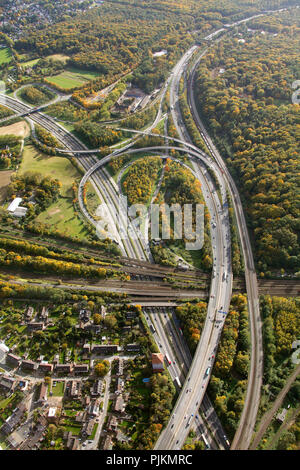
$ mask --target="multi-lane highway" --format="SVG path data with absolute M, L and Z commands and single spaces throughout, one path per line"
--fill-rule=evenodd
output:
M 194 169 L 202 186 L 202 190 L 211 218 L 211 230 L 213 261 L 213 273 L 206 321 L 202 330 L 199 344 L 195 353 L 189 374 L 174 409 L 173 414 L 166 428 L 162 433 L 157 442 L 155 448 L 160 450 L 165 449 L 181 449 L 199 407 L 202 402 L 208 383 L 223 324 L 225 319 L 219 311 L 228 311 L 231 296 L 232 284 L 230 240 L 230 233 L 227 209 L 223 208 L 226 201 L 226 187 L 223 182 L 221 174 L 216 175 L 220 184 L 222 203 L 215 190 L 214 183 L 199 163 L 192 161 Z M 183 57 L 176 67 L 172 79 L 170 87 L 170 101 L 172 117 L 180 140 L 189 143 L 191 141 L 183 122 L 179 106 L 179 83 L 183 72 L 188 64 L 188 58 Z M 210 159 L 205 155 L 204 162 L 211 165 Z M 186 147 L 186 151 L 191 154 L 190 145 Z
M 146 319 L 150 327 L 152 320 L 152 332 L 155 328 L 153 335 L 160 350 L 170 361 L 168 368 L 170 374 L 176 386 L 180 390 L 176 382 L 176 376 L 182 385 L 188 375 L 192 358 L 182 333 L 179 328 L 177 319 L 174 311 L 168 312 L 166 308 L 162 308 L 159 313 L 150 310 L 151 315 L 147 315 L 148 309 L 145 313 Z M 194 427 L 196 424 L 196 430 L 201 430 L 201 435 L 203 434 L 211 449 L 227 449 L 228 445 L 224 430 L 206 393 L 200 407 L 201 414 L 198 412 L 195 416 Z
M 188 87 L 188 94 L 190 107 L 193 117 L 209 150 L 221 169 L 228 186 L 236 216 L 243 254 L 245 266 L 245 276 L 248 301 L 248 308 L 250 320 L 251 340 L 251 361 L 247 392 L 245 400 L 245 404 L 237 431 L 232 446 L 233 449 L 248 449 L 255 424 L 259 403 L 263 372 L 263 358 L 262 325 L 259 309 L 259 298 L 257 278 L 250 240 L 241 202 L 238 190 L 220 154 L 212 141 L 199 116 L 195 101 L 193 84 L 198 60 L 194 65 Z

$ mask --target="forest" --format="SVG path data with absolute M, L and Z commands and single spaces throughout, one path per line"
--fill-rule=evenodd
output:
M 20 93 L 21 98 L 25 101 L 31 104 L 36 106 L 41 105 L 46 103 L 52 99 L 56 96 L 46 88 L 44 87 L 33 86 L 29 86 L 24 88 L 23 88 Z
M 292 26 L 275 35 L 250 33 L 243 26 L 236 37 L 228 38 L 217 45 L 209 52 L 201 63 L 197 71 L 196 90 L 199 111 L 205 120 L 239 186 L 246 213 L 246 217 L 254 237 L 256 260 L 261 277 L 278 273 L 281 268 L 292 273 L 298 272 L 300 266 L 299 247 L 299 105 L 292 103 L 292 84 L 299 76 L 299 19 L 292 18 Z M 277 17 L 277 24 L 282 20 Z
M 188 168 L 182 166 L 178 163 L 167 158 L 164 168 L 164 176 L 162 180 L 161 186 L 154 202 L 156 204 L 162 204 L 166 203 L 170 206 L 178 203 L 182 208 L 184 204 L 191 204 L 193 207 L 193 228 L 195 231 L 195 204 L 204 204 L 200 181 L 195 178 Z M 212 264 L 212 259 L 211 244 L 209 228 L 209 214 L 205 205 L 204 208 L 204 244 L 201 250 L 185 250 L 186 239 L 174 239 L 174 231 L 173 222 L 171 219 L 171 236 L 170 240 L 164 240 L 159 244 L 151 247 L 154 258 L 157 263 L 175 266 L 177 264 L 175 255 L 182 257 L 188 262 L 205 271 L 210 271 Z M 162 217 L 167 222 L 163 211 L 160 222 L 162 222 Z
M 127 196 L 129 205 L 138 204 L 148 204 L 151 200 L 151 196 L 154 190 L 157 179 L 162 168 L 162 160 L 158 157 L 149 157 L 144 159 L 139 160 L 130 167 L 124 177 L 122 183 L 123 190 Z
M 287 376 L 296 365 L 291 362 L 292 348 L 292 343 L 299 338 L 300 330 L 300 323 L 299 312 L 300 304 L 299 299 L 292 299 L 276 297 L 263 296 L 260 302 L 263 320 L 263 333 L 265 357 L 264 358 L 264 384 L 268 384 L 268 390 L 274 396 L 278 394 L 285 382 Z
M 244 405 L 244 400 L 247 383 L 248 373 L 250 362 L 250 340 L 247 305 L 247 298 L 243 295 L 239 294 L 232 297 L 229 311 L 225 321 L 211 379 L 208 390 L 209 396 L 213 399 L 216 411 L 221 419 L 229 437 L 233 437 L 235 431 Z
M 211 30 L 219 28 L 230 21 L 237 20 L 254 14 L 266 8 L 275 9 L 286 3 L 284 0 L 259 0 L 250 2 L 246 0 L 209 0 L 187 0 L 179 3 L 172 0 L 164 1 L 125 1 L 109 0 L 96 8 L 86 9 L 90 2 L 81 2 L 80 7 L 83 11 L 79 14 L 69 9 L 67 14 L 61 16 L 61 21 L 58 21 L 56 7 L 50 11 L 50 2 L 41 2 L 44 8 L 48 9 L 47 14 L 55 18 L 51 25 L 41 24 L 39 28 L 27 27 L 31 19 L 25 18 L 22 27 L 22 34 L 13 42 L 16 61 L 22 55 L 28 58 L 41 58 L 46 61 L 49 56 L 56 54 L 64 54 L 67 58 L 67 66 L 98 72 L 99 77 L 85 85 L 73 87 L 74 97 L 82 103 L 94 92 L 115 81 L 130 71 L 133 75 L 133 83 L 149 93 L 159 86 L 165 79 L 168 72 L 183 52 L 195 41 L 195 37 L 207 34 Z M 59 73 L 60 61 L 49 61 L 48 68 L 53 68 L 50 75 Z M 35 71 L 44 76 L 44 70 L 41 64 L 34 66 Z M 153 54 L 163 49 L 167 51 L 166 55 L 154 58 Z M 297 0 L 289 0 L 290 5 L 297 3 Z M 14 13 L 11 11 L 13 25 Z
M 0 136 L 0 169 L 6 169 L 14 167 L 19 161 L 21 156 L 21 137 L 10 134 Z

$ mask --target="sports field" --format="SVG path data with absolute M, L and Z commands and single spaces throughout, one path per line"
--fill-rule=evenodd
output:
M 88 71 L 84 71 L 77 69 L 73 67 L 68 67 L 65 71 L 59 74 L 54 76 L 50 76 L 46 77 L 47 81 L 54 84 L 67 90 L 75 87 L 79 87 L 83 85 L 88 81 L 96 78 L 100 75 L 96 72 Z

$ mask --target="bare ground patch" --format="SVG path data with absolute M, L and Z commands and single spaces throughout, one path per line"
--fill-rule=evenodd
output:
M 27 122 L 23 121 L 20 122 L 8 126 L 2 127 L 0 127 L 0 135 L 7 135 L 12 134 L 24 138 L 30 135 L 30 128 Z

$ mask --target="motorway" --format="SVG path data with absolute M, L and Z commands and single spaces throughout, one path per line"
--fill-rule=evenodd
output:
M 196 352 L 186 381 L 183 386 L 168 426 L 162 433 L 156 444 L 156 449 L 180 449 L 204 398 L 226 314 L 220 313 L 228 311 L 232 288 L 231 256 L 230 247 L 230 231 L 227 208 L 223 206 L 226 201 L 226 189 L 229 190 L 236 214 L 246 269 L 245 273 L 248 299 L 252 344 L 250 374 L 245 404 L 239 427 L 232 445 L 232 449 L 245 449 L 249 447 L 258 408 L 262 378 L 262 347 L 257 282 L 251 246 L 241 203 L 237 189 L 222 159 L 199 118 L 193 97 L 192 84 L 197 62 L 195 62 L 189 87 L 189 102 L 195 121 L 214 160 L 189 143 L 190 141 L 181 116 L 178 101 L 179 80 L 193 54 L 197 50 L 197 46 L 193 46 L 176 65 L 165 85 L 162 96 L 163 97 L 170 83 L 170 100 L 172 117 L 180 139 L 178 142 L 184 143 L 186 152 L 200 160 L 213 169 L 221 190 L 221 202 L 216 192 L 212 180 L 202 164 L 191 159 L 196 175 L 201 183 L 205 201 L 211 216 L 211 225 L 213 260 L 213 272 L 207 316 Z M 95 166 L 96 158 L 82 143 L 52 119 L 40 113 L 30 115 L 30 119 L 42 125 L 63 143 L 70 154 L 79 153 L 78 161 L 87 172 L 101 200 L 110 203 L 117 209 L 118 203 L 116 189 L 104 169 Z M 145 260 L 149 259 L 149 249 L 137 236 L 137 240 L 120 240 L 120 249 L 125 256 Z M 30 111 L 29 107 L 9 97 L 0 95 L 0 103 L 11 108 L 18 113 Z M 151 131 L 162 117 L 161 105 L 154 123 L 145 133 L 151 135 Z M 127 146 L 115 151 L 114 155 L 123 153 L 133 145 L 131 141 Z M 127 225 L 122 214 L 120 224 L 124 231 Z M 163 150 L 159 146 L 148 150 Z M 164 152 L 175 147 L 164 147 Z M 251 20 L 249 18 L 235 24 Z M 91 154 L 83 157 L 84 153 Z
M 212 141 L 199 116 L 195 102 L 193 83 L 198 62 L 196 62 L 191 73 L 191 78 L 188 85 L 188 90 L 189 104 L 195 121 L 200 131 L 202 137 L 208 148 L 222 171 L 224 178 L 227 183 L 236 217 L 245 265 L 245 276 L 248 301 L 248 309 L 250 321 L 251 339 L 251 361 L 247 392 L 245 400 L 245 404 L 237 431 L 232 445 L 232 449 L 247 449 L 250 444 L 251 438 L 254 428 L 259 404 L 263 373 L 263 358 L 262 325 L 259 309 L 259 296 L 257 279 L 251 244 L 240 198 L 236 185 L 227 168 L 220 154 Z
M 199 407 L 202 402 L 208 383 L 225 318 L 219 311 L 228 311 L 231 296 L 232 282 L 230 240 L 230 231 L 228 213 L 220 201 L 212 180 L 207 172 L 197 163 L 192 160 L 193 167 L 201 183 L 203 195 L 211 217 L 211 227 L 213 259 L 213 272 L 207 316 L 201 335 L 190 369 L 189 378 L 185 383 L 173 411 L 173 414 L 167 426 L 160 436 L 154 448 L 158 450 L 169 449 L 175 450 L 181 448 L 190 429 Z M 188 60 L 184 56 L 177 65 L 171 81 L 170 94 L 170 101 L 172 117 L 180 140 L 189 143 L 190 139 L 182 119 L 179 107 L 179 84 L 181 76 L 188 64 Z M 220 186 L 223 205 L 226 201 L 226 187 L 219 172 L 217 176 Z M 205 164 L 211 164 L 210 159 L 206 157 Z M 186 146 L 186 152 L 191 153 L 190 146 Z
M 185 341 L 182 333 L 178 325 L 178 321 L 172 308 L 170 312 L 164 307 L 159 314 L 152 309 L 144 309 L 145 317 L 148 324 L 152 331 L 152 334 L 161 352 L 170 359 L 171 364 L 167 364 L 169 372 L 173 380 L 176 387 L 180 392 L 180 388 L 176 382 L 176 377 L 178 377 L 180 383 L 184 382 L 189 372 L 190 366 L 192 359 L 189 349 Z M 201 413 L 196 414 L 194 425 L 197 433 L 201 429 L 200 438 L 202 438 L 202 433 L 209 444 L 211 449 L 228 449 L 228 445 L 224 437 L 225 433 L 208 397 L 206 393 L 200 407 Z M 152 322 L 152 329 L 150 326 Z M 156 330 L 154 333 L 153 328 Z

